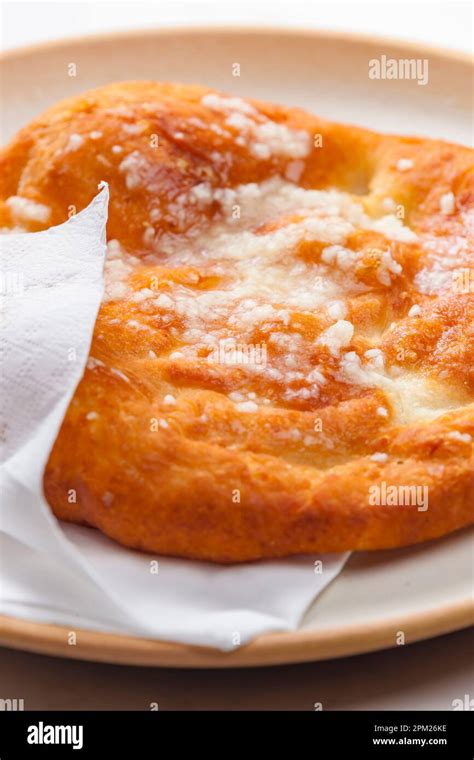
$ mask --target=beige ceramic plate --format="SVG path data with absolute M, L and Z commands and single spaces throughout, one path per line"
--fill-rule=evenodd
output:
M 21 125 L 56 100 L 108 82 L 127 79 L 157 79 L 205 84 L 238 94 L 305 107 L 322 116 L 388 131 L 440 137 L 466 143 L 472 139 L 472 65 L 466 56 L 399 43 L 323 32 L 238 29 L 192 29 L 137 32 L 59 42 L 50 45 L 9 52 L 0 63 L 3 95 L 2 140 L 6 141 Z M 409 549 L 353 555 L 343 572 L 308 611 L 298 632 L 264 635 L 230 655 L 213 650 L 89 631 L 78 631 L 77 647 L 67 646 L 67 628 L 4 617 L 0 619 L 0 643 L 17 648 L 76 658 L 145 665 L 188 666 L 249 666 L 322 659 L 389 647 L 455 630 L 473 623 L 472 531 L 464 531 L 436 542 Z M 380 81 L 367 79 L 368 60 L 381 57 L 428 59 L 429 82 L 425 87 L 412 80 Z M 77 77 L 68 76 L 68 64 L 76 64 Z M 240 77 L 232 76 L 234 63 L 240 63 Z

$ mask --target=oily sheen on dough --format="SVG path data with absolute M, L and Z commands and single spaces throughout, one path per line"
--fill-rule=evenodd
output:
M 389 136 L 323 120 L 299 110 L 222 95 L 204 87 L 129 81 L 104 87 L 57 104 L 22 130 L 0 154 L 0 223 L 4 229 L 40 230 L 59 223 L 88 204 L 103 179 L 111 185 L 105 296 L 98 315 L 89 361 L 59 433 L 43 478 L 46 497 L 57 518 L 96 527 L 125 546 L 164 554 L 229 563 L 304 553 L 400 547 L 438 537 L 472 523 L 474 502 L 474 268 L 473 239 L 474 163 L 471 149 L 435 140 Z M 401 503 L 408 492 L 417 502 Z

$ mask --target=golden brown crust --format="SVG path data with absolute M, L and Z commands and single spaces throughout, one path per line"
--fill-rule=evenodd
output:
M 93 525 L 124 545 L 167 554 L 227 563 L 302 553 L 396 547 L 436 538 L 472 522 L 474 501 L 474 275 L 472 225 L 474 202 L 474 160 L 470 149 L 433 140 L 395 137 L 323 121 L 300 110 L 247 101 L 213 100 L 207 88 L 140 82 L 111 85 L 56 105 L 20 132 L 0 154 L 0 226 L 35 230 L 59 223 L 88 204 L 102 179 L 111 185 L 108 237 L 134 258 L 124 282 L 101 307 L 95 329 L 90 362 L 67 413 L 45 471 L 46 497 L 58 518 Z M 288 237 L 284 257 L 276 260 L 280 278 L 288 271 L 289 295 L 262 296 L 260 305 L 275 307 L 270 320 L 257 307 L 250 321 L 227 311 L 212 313 L 212 334 L 267 348 L 269 372 L 252 372 L 245 365 L 209 361 L 209 343 L 196 327 L 192 307 L 204 293 L 213 312 L 212 294 L 242 286 L 231 278 L 241 264 L 227 259 L 208 265 L 196 247 L 201 239 L 213 254 L 212 225 L 228 223 L 218 188 L 236 189 L 251 182 L 270 189 L 268 203 L 291 185 L 307 189 L 337 189 L 350 204 L 362 205 L 365 221 L 347 222 L 354 209 L 340 212 L 345 260 L 339 261 L 325 232 Z M 299 199 L 259 216 L 256 194 L 256 220 L 239 222 L 237 244 L 277 241 L 326 214 L 317 204 L 301 210 Z M 308 307 L 291 301 L 291 283 L 308 276 L 308 290 L 315 295 L 313 278 L 321 271 L 336 293 L 348 283 L 341 316 L 331 317 L 324 303 Z M 391 234 L 391 227 L 372 223 L 386 214 L 387 203 L 401 213 L 410 234 Z M 399 502 L 408 487 L 418 488 L 416 505 L 376 503 L 390 486 Z M 18 207 L 18 195 L 50 209 L 47 219 Z M 342 321 L 335 344 L 326 331 Z M 377 365 L 374 347 L 384 353 L 384 369 Z M 243 193 L 232 197 L 238 208 L 247 202 Z M 245 119 L 264 127 L 254 134 Z M 75 504 L 67 500 L 72 489 L 78 494 Z M 267 264 L 273 248 L 262 248 Z M 178 308 L 181 294 L 187 304 L 184 312 Z M 283 182 L 266 186 L 277 175 Z M 280 134 L 275 123 L 291 130 Z M 307 133 L 307 153 L 300 148 Z M 296 148 L 287 149 L 293 134 Z

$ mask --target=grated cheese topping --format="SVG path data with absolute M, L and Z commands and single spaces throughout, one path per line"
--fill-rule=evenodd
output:
M 400 158 L 397 162 L 396 166 L 397 170 L 402 172 L 410 170 L 414 165 L 413 161 L 410 159 L 404 158 Z
M 453 192 L 449 192 L 444 194 L 440 197 L 440 209 L 442 214 L 449 215 L 453 214 L 455 210 L 455 198 Z
M 256 110 L 252 105 L 238 98 L 227 98 L 211 93 L 206 95 L 201 99 L 201 103 L 212 110 L 226 115 L 225 124 L 238 133 L 237 144 L 248 147 L 251 154 L 258 159 L 267 160 L 275 156 L 299 159 L 306 157 L 310 151 L 310 136 L 303 130 L 291 130 L 286 125 L 277 123 L 267 118 Z
M 383 235 L 387 243 L 374 253 L 378 288 L 391 288 L 402 272 L 402 265 L 393 258 L 390 241 L 414 242 L 418 237 L 397 218 L 389 214 L 377 219 L 369 217 L 356 197 L 336 190 L 306 190 L 279 176 L 260 183 L 250 183 L 231 188 L 216 188 L 204 180 L 174 202 L 181 209 L 191 202 L 204 208 L 216 203 L 218 210 L 198 228 L 183 236 L 162 235 L 146 258 L 148 263 L 191 272 L 184 277 L 166 279 L 166 289 L 155 288 L 151 282 L 136 290 L 130 285 L 130 275 L 141 262 L 123 250 L 117 241 L 109 241 L 106 265 L 106 300 L 127 298 L 134 303 L 145 324 L 166 328 L 177 344 L 169 354 L 169 360 L 217 363 L 239 367 L 250 380 L 257 375 L 276 387 L 285 403 L 308 403 L 318 399 L 329 381 L 366 388 L 383 389 L 393 410 L 400 409 L 400 420 L 427 418 L 441 414 L 450 404 L 441 409 L 426 380 L 417 385 L 387 372 L 381 349 L 375 346 L 362 353 L 352 349 L 356 331 L 350 317 L 347 300 L 374 290 L 354 275 L 365 253 L 351 248 L 347 241 L 355 230 L 373 230 Z M 142 181 L 147 170 L 136 153 L 121 161 L 126 183 L 132 188 Z M 264 407 L 271 401 L 235 392 L 228 397 L 238 411 L 248 414 Z M 207 106 L 227 112 L 230 104 L 206 95 Z M 245 117 L 252 115 L 247 104 L 231 103 L 234 111 Z M 299 253 L 314 242 L 318 244 L 313 258 Z M 302 318 L 315 325 L 312 333 L 302 330 Z M 414 303 L 408 316 L 418 316 L 422 309 Z M 141 317 L 132 320 L 134 329 L 142 331 Z M 379 417 L 389 416 L 383 405 L 376 410 Z M 236 219 L 232 212 L 236 205 L 241 212 Z M 164 406 L 172 406 L 171 397 L 165 397 Z M 202 286 L 211 277 L 212 287 Z
M 453 431 L 448 434 L 448 435 L 452 440 L 456 440 L 464 443 L 468 443 L 468 444 L 472 442 L 472 436 L 468 433 L 462 433 L 459 431 Z
M 319 338 L 318 342 L 319 342 L 328 347 L 331 354 L 335 357 L 339 356 L 341 348 L 346 347 L 350 344 L 354 333 L 354 327 L 351 322 L 344 320 L 338 320 L 335 324 L 326 329 Z
M 20 224 L 26 222 L 36 222 L 44 224 L 48 221 L 51 214 L 51 210 L 48 206 L 41 204 L 20 196 L 11 196 L 5 200 L 5 204 L 9 210 L 14 220 Z
M 83 145 L 85 140 L 84 136 L 79 134 L 73 133 L 69 137 L 64 149 L 65 153 L 77 151 Z
M 388 458 L 387 454 L 383 452 L 376 452 L 370 456 L 371 461 L 377 462 L 379 463 L 383 463 L 387 462 Z

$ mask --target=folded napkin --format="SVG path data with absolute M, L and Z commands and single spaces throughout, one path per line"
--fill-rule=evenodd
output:
M 94 530 L 58 522 L 45 501 L 42 490 L 43 471 L 68 406 L 84 370 L 103 289 L 103 269 L 108 199 L 108 189 L 105 184 L 89 206 L 64 224 L 40 233 L 2 235 L 0 239 L 1 255 L 0 325 L 2 331 L 0 389 L 1 432 L 0 481 L 0 614 L 78 628 L 102 630 L 232 650 L 264 632 L 296 629 L 309 605 L 343 567 L 349 553 L 295 558 L 230 566 L 153 556 L 125 549 Z

